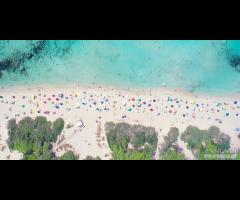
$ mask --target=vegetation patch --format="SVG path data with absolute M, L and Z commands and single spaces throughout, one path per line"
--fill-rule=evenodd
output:
M 105 129 L 107 137 L 108 144 L 112 152 L 112 159 L 115 160 L 152 160 L 155 154 L 157 146 L 158 140 L 158 135 L 154 128 L 150 127 L 146 127 L 141 125 L 130 125 L 126 123 L 120 123 L 114 124 L 113 122 L 105 123 Z
M 185 160 L 185 156 L 183 153 L 182 149 L 178 146 L 177 142 L 180 134 L 178 128 L 172 127 L 174 128 L 171 128 L 167 135 L 167 136 L 164 137 L 164 142 L 161 147 L 160 154 L 160 159 L 163 160 Z
M 9 137 L 7 142 L 10 149 L 12 150 L 16 150 L 23 154 L 23 160 L 52 160 L 57 159 L 55 155 L 52 151 L 52 143 L 55 143 L 57 140 L 57 138 L 61 133 L 64 127 L 64 120 L 60 118 L 53 122 L 49 121 L 44 117 L 37 117 L 33 119 L 29 117 L 24 117 L 18 124 L 15 119 L 9 120 L 8 125 L 8 133 Z
M 68 150 L 70 151 L 65 152 L 60 158 L 60 160 L 79 160 L 79 156 L 75 154 L 73 153 L 75 152 Z
M 185 143 L 187 143 L 189 149 L 191 149 L 196 159 L 203 160 L 214 160 L 231 159 L 230 148 L 230 137 L 225 134 L 221 132 L 219 128 L 214 126 L 211 127 L 207 130 L 201 130 L 196 127 L 190 126 L 182 133 L 181 138 Z

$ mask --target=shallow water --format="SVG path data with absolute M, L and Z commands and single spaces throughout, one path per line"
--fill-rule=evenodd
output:
M 0 67 L 1 73 L 0 86 L 20 85 L 57 84 L 76 83 L 85 84 L 108 85 L 126 88 L 155 88 L 162 87 L 165 82 L 167 88 L 176 88 L 185 90 L 190 92 L 210 94 L 220 94 L 240 93 L 240 41 L 210 41 L 190 40 L 162 41 L 153 40 L 145 41 L 131 40 L 113 41 L 91 40 L 68 41 L 70 40 L 56 41 L 53 40 L 40 43 L 39 41 L 0 41 Z

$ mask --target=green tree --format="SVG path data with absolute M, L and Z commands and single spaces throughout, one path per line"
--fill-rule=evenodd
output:
M 164 144 L 162 146 L 162 151 L 165 151 L 173 146 L 173 143 L 174 145 L 177 141 L 179 136 L 179 130 L 177 129 L 178 128 L 172 127 L 168 133 L 167 136 L 164 136 Z
M 78 156 L 73 153 L 75 152 L 69 151 L 65 152 L 60 158 L 60 160 L 77 160 L 80 158 Z
M 127 155 L 126 153 L 121 146 L 117 146 L 116 144 L 113 144 L 112 149 L 113 147 L 112 159 L 115 160 L 127 160 Z
M 200 144 L 202 144 L 203 140 L 204 140 L 204 136 L 199 128 L 191 126 L 190 126 L 182 133 L 181 137 L 181 141 L 182 140 L 187 143 L 188 143 L 189 148 L 192 149 L 196 147 Z
M 60 134 L 64 128 L 64 120 L 61 118 L 58 119 L 54 121 L 52 126 L 53 138 L 53 142 L 56 142 L 58 134 L 59 136 Z
M 64 127 L 64 121 L 61 119 L 56 120 L 53 124 L 44 117 L 36 117 L 34 120 L 29 117 L 25 117 L 17 124 L 15 119 L 9 120 L 8 125 L 8 136 L 9 134 L 8 143 L 10 150 L 16 150 L 23 154 L 23 158 L 27 160 L 52 160 L 56 158 L 52 151 L 52 147 L 51 143 L 56 141 L 57 137 L 61 132 Z
M 126 123 L 119 123 L 115 124 L 111 122 L 105 124 L 105 129 L 107 137 L 108 144 L 112 152 L 112 160 L 132 160 L 141 159 L 141 160 L 145 159 L 147 160 L 152 159 L 155 153 L 158 141 L 158 137 L 156 132 L 154 128 L 150 127 L 146 127 L 139 125 L 130 125 Z
M 133 143 L 135 148 L 139 148 L 145 145 L 145 132 L 141 132 L 137 133 L 133 139 Z
M 127 153 L 128 147 L 129 139 L 127 135 L 122 135 L 122 137 L 120 139 L 119 144 L 125 153 L 126 151 Z
M 14 145 L 15 137 L 17 137 L 16 135 L 18 127 L 16 121 L 16 119 L 12 119 L 8 121 L 8 128 L 7 126 L 8 130 L 8 133 L 9 137 L 7 141 L 7 143 L 10 149 L 12 150 L 14 149 Z
M 221 142 L 217 143 L 217 147 L 220 152 L 228 151 L 230 148 L 230 139 L 228 138 L 223 138 Z
M 127 156 L 127 160 L 152 160 L 152 153 L 150 151 L 144 150 L 141 151 L 135 150 L 134 151 L 128 152 Z
M 41 129 L 41 128 L 43 124 L 47 124 L 47 118 L 42 116 L 37 116 L 34 121 L 34 128 L 37 129 Z
M 214 126 L 211 127 L 207 130 L 201 130 L 196 127 L 189 126 L 184 132 L 181 137 L 182 140 L 187 143 L 189 148 L 193 151 L 196 158 L 204 160 L 205 159 L 210 160 L 223 159 L 227 159 L 231 158 L 230 153 L 229 155 L 230 147 L 230 137 L 225 134 L 221 132 L 219 128 Z M 222 156 L 223 158 L 220 157 Z
M 32 150 L 35 154 L 36 156 L 40 156 L 42 153 L 42 147 L 40 143 L 34 142 L 32 145 Z
M 51 160 L 55 159 L 55 156 L 52 151 L 52 147 L 51 144 L 50 144 L 46 142 L 45 141 L 43 146 L 42 150 L 43 148 L 42 152 L 43 152 L 41 159 L 42 157 L 42 160 Z
M 14 144 L 14 149 L 15 149 L 21 153 L 25 154 L 29 153 L 29 150 L 30 152 L 32 148 L 31 144 L 28 143 L 28 142 L 20 140 L 17 140 Z
M 220 155 L 218 154 L 218 150 L 217 145 L 216 145 L 212 143 L 209 143 L 206 145 L 207 146 L 198 150 L 199 152 L 198 159 L 203 160 L 216 160 L 219 158 L 216 156 Z
M 160 159 L 165 160 L 185 160 L 185 155 L 183 153 L 179 153 L 174 149 L 168 149 L 167 151 L 162 154 L 164 155 L 161 155 Z
M 110 149 L 114 150 L 113 149 L 113 145 L 117 143 L 116 138 L 116 131 L 113 129 L 111 129 L 111 131 L 110 129 L 108 133 L 107 131 L 107 139 Z
M 29 155 L 25 155 L 24 161 L 25 160 L 39 160 L 39 156 L 36 155 L 36 154 L 33 154 Z
M 158 138 L 157 134 L 147 134 L 146 137 L 146 142 L 151 146 L 154 151 L 155 151 L 156 147 L 157 149 Z

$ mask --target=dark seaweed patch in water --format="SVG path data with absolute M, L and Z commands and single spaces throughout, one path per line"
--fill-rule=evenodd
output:
M 64 45 L 60 45 L 62 44 L 58 42 L 60 41 L 52 41 L 48 43 L 48 48 L 46 49 L 47 55 L 48 57 L 55 59 L 53 58 L 58 57 L 66 59 L 67 58 L 63 56 L 66 56 L 70 54 L 71 54 L 72 50 L 72 46 L 74 43 L 74 41 L 64 41 Z
M 240 71 L 240 56 L 237 55 L 233 55 L 231 59 L 230 57 L 229 63 L 230 61 L 231 66 L 237 70 L 239 73 Z
M 45 58 L 47 57 L 53 60 L 57 57 L 63 58 L 64 57 L 65 61 L 68 58 L 64 56 L 71 54 L 72 49 L 72 45 L 75 43 L 72 41 L 67 41 L 62 45 L 57 42 L 59 41 L 53 41 L 41 40 L 36 42 L 29 41 L 28 46 L 29 44 L 30 50 L 28 51 L 16 51 L 6 58 L 2 60 L 0 60 L 0 78 L 2 77 L 2 73 L 5 69 L 5 71 L 14 72 L 18 70 L 18 72 L 22 74 L 27 75 L 27 70 L 24 65 L 27 61 L 34 59 L 36 60 L 39 59 Z M 3 42 L 5 43 L 1 42 L 0 46 L 4 48 L 9 44 L 5 42 Z
M 43 40 L 42 41 L 36 42 L 36 44 L 31 48 L 29 52 L 16 52 L 9 57 L 1 61 L 0 62 L 0 77 L 1 79 L 3 69 L 4 70 L 12 71 L 14 72 L 20 68 L 21 67 L 23 68 L 21 69 L 20 69 L 20 73 L 25 74 L 26 74 L 26 68 L 23 66 L 22 65 L 27 61 L 32 59 L 36 56 L 40 54 L 44 49 L 47 43 L 47 41 Z
M 231 67 L 235 69 L 236 71 L 240 72 L 240 55 L 238 55 L 235 53 L 234 53 L 232 49 L 228 48 L 226 48 L 226 53 L 228 61 Z

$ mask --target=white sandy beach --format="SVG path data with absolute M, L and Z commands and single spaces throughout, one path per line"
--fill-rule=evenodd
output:
M 7 123 L 9 119 L 14 118 L 19 120 L 26 116 L 32 117 L 41 116 L 45 116 L 50 120 L 54 120 L 59 117 L 63 118 L 66 124 L 62 136 L 54 147 L 54 150 L 59 157 L 66 149 L 72 149 L 83 159 L 88 155 L 101 157 L 103 159 L 111 159 L 111 153 L 106 141 L 106 137 L 104 131 L 104 124 L 109 121 L 118 122 L 126 122 L 132 124 L 140 124 L 154 127 L 157 131 L 159 135 L 159 147 L 163 140 L 163 136 L 167 134 L 171 127 L 178 127 L 181 133 L 187 126 L 192 125 L 197 126 L 202 129 L 206 129 L 213 125 L 217 126 L 225 133 L 231 137 L 231 144 L 232 150 L 240 149 L 240 140 L 235 129 L 240 127 L 240 96 L 234 95 L 226 97 L 209 97 L 202 95 L 196 96 L 179 91 L 174 91 L 161 89 L 147 90 L 126 90 L 114 88 L 100 87 L 83 87 L 70 85 L 62 87 L 44 86 L 36 88 L 23 88 L 17 87 L 0 89 L 0 159 L 18 159 L 22 156 L 16 152 L 10 152 L 7 146 L 6 141 L 8 136 L 7 131 Z M 188 158 L 193 159 L 191 152 L 187 150 L 183 142 L 180 142 Z M 79 120 L 83 121 L 85 128 L 80 130 L 76 125 Z M 74 124 L 72 128 L 66 129 L 67 124 Z

